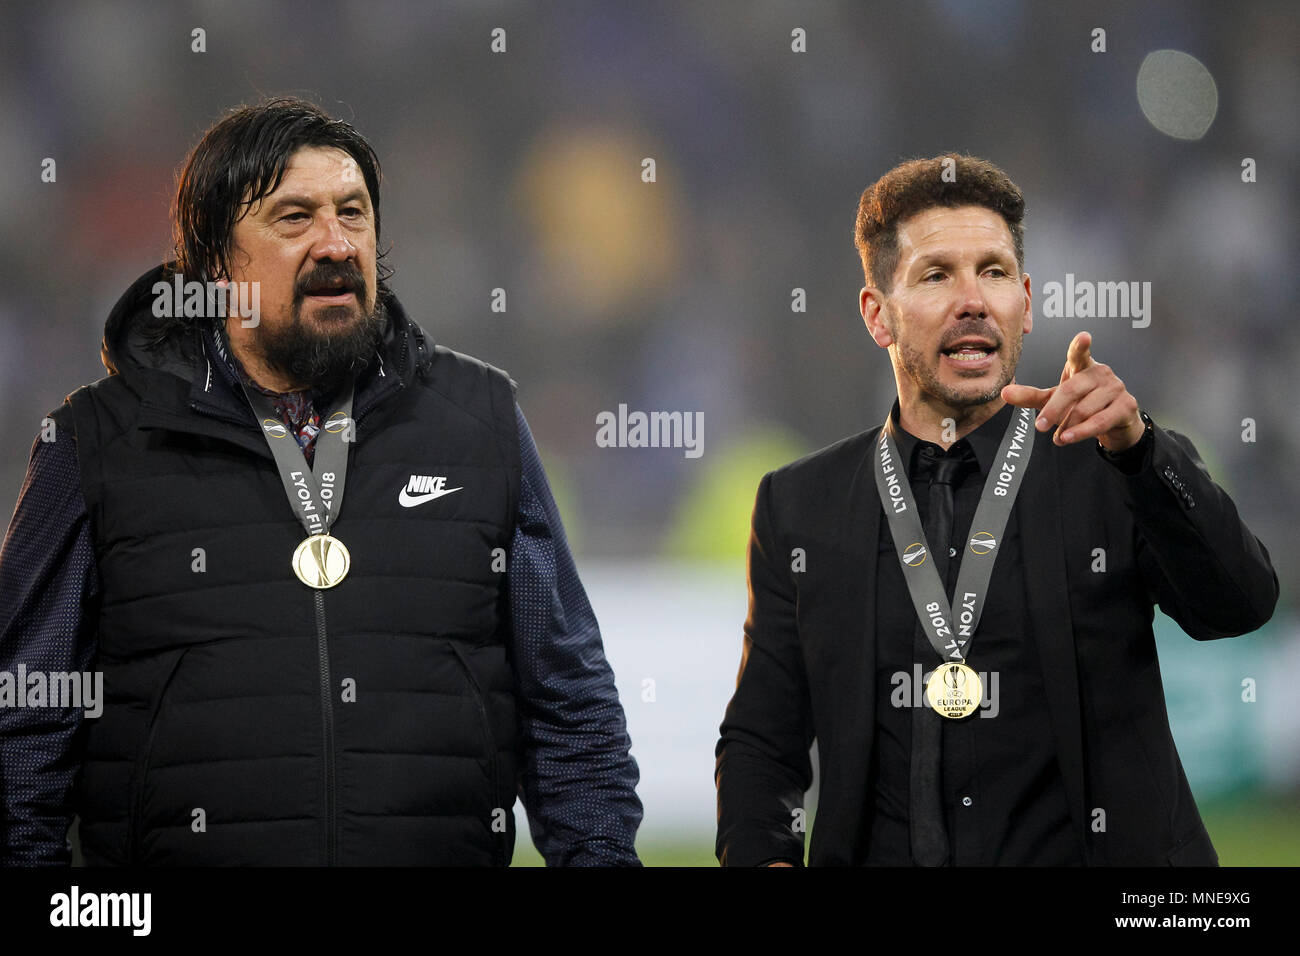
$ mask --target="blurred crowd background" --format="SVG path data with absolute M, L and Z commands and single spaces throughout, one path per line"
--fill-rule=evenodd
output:
M 1300 664 L 1294 610 L 1300 575 L 1300 419 L 1294 394 L 1300 350 L 1297 189 L 1300 166 L 1300 13 L 1293 2 L 1198 3 L 872 2 L 378 2 L 5 4 L 0 20 L 0 501 L 9 514 L 42 418 L 76 387 L 100 377 L 99 342 L 108 310 L 133 279 L 170 254 L 168 209 L 178 167 L 204 130 L 230 107 L 274 94 L 302 95 L 352 123 L 374 144 L 383 165 L 383 236 L 398 298 L 436 341 L 509 370 L 545 461 L 619 677 L 642 770 L 650 845 L 691 845 L 678 859 L 709 859 L 712 745 L 739 659 L 748 517 L 763 472 L 883 420 L 895 391 L 887 357 L 867 336 L 856 306 L 862 275 L 851 235 L 859 193 L 899 160 L 957 150 L 1001 164 L 1027 196 L 1026 261 L 1038 298 L 1019 381 L 1055 385 L 1071 337 L 1088 328 L 1097 360 L 1110 363 L 1156 421 L 1188 434 L 1272 556 L 1283 586 L 1277 617 L 1243 652 L 1161 639 L 1167 679 L 1189 659 L 1194 683 L 1235 653 L 1254 655 L 1215 693 L 1235 704 L 1242 676 Z M 1237 703 L 1208 726 L 1174 723 L 1197 798 L 1224 799 L 1214 837 L 1246 827 L 1224 862 L 1266 859 L 1265 831 L 1300 863 L 1298 718 L 1280 706 L 1265 718 Z M 1157 49 L 1184 50 L 1205 65 L 1218 91 L 1213 123 L 1199 140 L 1160 132 L 1140 109 L 1136 78 L 1144 56 Z M 1070 274 L 1081 280 L 1151 282 L 1151 324 L 1043 317 L 1041 288 Z M 704 454 L 596 446 L 596 415 L 619 408 L 704 413 Z M 719 628 L 702 631 L 701 580 L 718 596 Z M 57 182 L 40 181 L 43 158 L 57 160 Z M 1242 182 L 1243 159 L 1255 159 L 1257 182 Z M 658 700 L 642 701 L 645 677 L 657 680 Z M 204 28 L 206 53 L 192 52 L 193 29 Z M 504 29 L 506 52 L 491 52 L 493 29 Z M 794 29 L 806 31 L 806 53 L 791 50 Z M 493 289 L 505 289 L 506 311 L 492 311 Z M 804 289 L 807 311 L 792 311 L 793 289 Z M 643 159 L 655 160 L 655 182 L 642 182 Z M 1243 419 L 1254 420 L 1255 442 L 1243 441 Z

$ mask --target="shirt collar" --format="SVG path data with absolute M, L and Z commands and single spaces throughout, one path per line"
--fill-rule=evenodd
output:
M 920 439 L 906 431 L 899 423 L 900 409 L 899 400 L 895 399 L 890 414 L 895 439 L 898 445 L 901 460 L 908 463 L 908 475 L 915 474 L 915 455 L 925 446 L 935 449 L 939 456 L 957 457 L 963 455 L 967 447 L 973 452 L 979 464 L 981 476 L 987 477 L 993 468 L 998 450 L 1015 408 L 1007 403 L 993 416 L 951 446 L 947 452 L 934 443 Z

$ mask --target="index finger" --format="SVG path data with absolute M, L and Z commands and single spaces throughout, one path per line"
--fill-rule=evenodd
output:
M 1081 371 L 1095 363 L 1090 354 L 1091 336 L 1089 332 L 1083 330 L 1075 336 L 1070 345 L 1067 354 L 1067 366 L 1074 372 Z

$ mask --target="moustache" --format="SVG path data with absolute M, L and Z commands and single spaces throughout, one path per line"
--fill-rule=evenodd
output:
M 297 281 L 294 288 L 295 298 L 300 301 L 307 295 L 335 295 L 350 291 L 356 295 L 359 301 L 365 302 L 366 296 L 366 281 L 361 271 L 352 261 L 323 263 L 315 268 L 313 272 Z

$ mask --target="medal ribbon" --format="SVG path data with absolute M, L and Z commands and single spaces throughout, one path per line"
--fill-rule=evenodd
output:
M 284 487 L 294 512 L 310 536 L 326 535 L 339 514 L 344 493 L 350 443 L 343 436 L 351 424 L 354 385 L 349 383 L 341 395 L 335 409 L 322 423 L 315 450 L 315 472 L 308 466 L 303 451 L 279 416 L 269 398 L 245 387 L 244 392 L 258 417 L 260 426 L 273 454 Z
M 892 415 L 881 430 L 874 462 L 876 483 L 914 607 L 929 642 L 943 660 L 963 662 L 980 619 L 998 549 L 1030 458 L 1034 442 L 1033 421 L 1037 411 L 1023 407 L 1013 416 L 1004 434 L 992 472 L 987 477 L 971 527 L 970 536 L 957 578 L 955 595 L 959 597 L 960 613 L 956 620 L 944 586 L 932 561 L 927 561 L 927 541 L 893 435 Z

